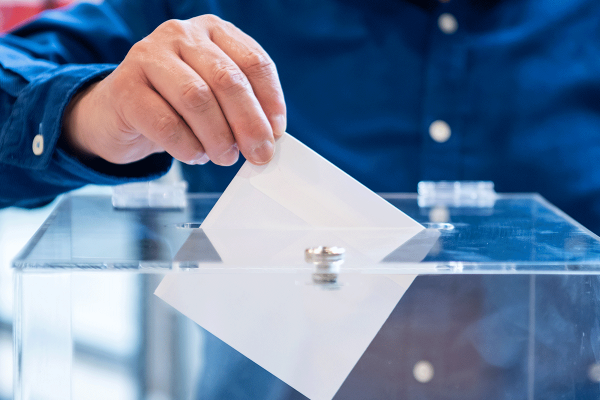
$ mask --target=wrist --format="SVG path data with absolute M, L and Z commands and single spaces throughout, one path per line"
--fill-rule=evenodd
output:
M 92 118 L 91 111 L 86 105 L 88 103 L 92 90 L 99 82 L 95 82 L 87 86 L 75 94 L 65 109 L 63 116 L 62 132 L 59 141 L 59 146 L 69 154 L 81 160 L 90 160 L 98 157 L 92 149 L 89 142 L 90 130 L 88 126 Z

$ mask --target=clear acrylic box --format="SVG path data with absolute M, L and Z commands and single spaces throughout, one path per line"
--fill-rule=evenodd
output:
M 600 239 L 536 194 L 491 195 L 438 197 L 430 194 L 386 194 L 383 198 L 428 228 L 378 261 L 347 256 L 336 273 L 341 283 L 345 274 L 419 274 L 337 394 L 335 399 L 394 398 L 488 398 L 492 399 L 551 398 L 598 398 L 600 387 Z M 219 195 L 189 194 L 184 208 L 113 208 L 110 196 L 66 196 L 12 264 L 15 269 L 15 399 L 89 399 L 93 398 L 196 399 L 204 380 L 235 373 L 235 362 L 215 361 L 210 352 L 219 347 L 233 359 L 242 357 L 151 294 L 165 274 L 306 274 L 306 282 L 314 282 L 315 266 L 305 261 L 304 251 L 280 252 L 287 240 L 296 241 L 298 233 L 263 229 L 221 232 L 223 237 L 272 238 L 276 246 L 252 247 L 248 262 L 229 262 L 199 227 Z M 271 398 L 304 398 L 273 377 Z M 403 234 L 394 230 L 358 232 L 366 238 L 382 238 Z M 340 232 L 325 232 L 313 236 L 333 245 Z

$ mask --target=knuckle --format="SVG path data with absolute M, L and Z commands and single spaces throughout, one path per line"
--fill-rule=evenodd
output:
M 220 18 L 218 16 L 211 14 L 206 14 L 199 17 L 200 21 L 201 21 L 208 26 L 214 26 L 222 24 L 224 21 Z
M 247 79 L 240 69 L 232 66 L 220 66 L 216 68 L 213 77 L 213 83 L 216 89 L 221 91 L 237 93 L 246 90 L 249 84 Z
M 270 125 L 266 119 L 260 117 L 255 117 L 248 125 L 249 130 L 248 134 L 255 138 L 268 136 L 272 136 L 271 131 Z
M 171 142 L 175 140 L 177 136 L 179 129 L 178 129 L 180 122 L 178 117 L 172 114 L 163 114 L 154 119 L 152 123 L 152 128 L 158 137 L 163 141 Z
M 241 64 L 242 69 L 253 75 L 257 75 L 262 76 L 271 75 L 275 73 L 275 68 L 274 64 L 270 58 L 266 53 L 257 51 L 251 51 L 245 55 L 242 59 Z
M 230 123 L 231 128 L 236 135 L 236 137 L 243 137 L 249 139 L 256 140 L 260 138 L 266 137 L 269 135 L 270 129 L 267 121 L 263 118 L 259 116 L 255 116 L 244 120 L 237 123 Z
M 186 23 L 184 21 L 172 19 L 164 22 L 159 26 L 158 30 L 159 30 L 170 35 L 177 35 L 184 34 L 186 31 L 184 24 Z
M 209 87 L 205 83 L 192 82 L 187 84 L 182 88 L 181 97 L 182 104 L 184 108 L 200 112 L 205 111 L 210 108 L 213 102 L 213 97 Z
M 157 51 L 157 46 L 154 40 L 150 37 L 146 37 L 133 45 L 122 63 L 130 67 L 143 69 L 150 65 L 155 64 L 160 58 L 160 52 Z
M 143 59 L 149 54 L 151 54 L 152 47 L 150 42 L 149 44 L 149 38 L 145 38 L 135 43 L 131 48 L 128 54 L 129 58 L 139 59 Z

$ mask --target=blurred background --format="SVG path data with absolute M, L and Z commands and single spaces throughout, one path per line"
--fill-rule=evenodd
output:
M 74 0 L 0 0 L 0 32 L 5 32 L 26 20 L 34 16 L 43 10 L 56 8 L 67 5 L 74 2 Z

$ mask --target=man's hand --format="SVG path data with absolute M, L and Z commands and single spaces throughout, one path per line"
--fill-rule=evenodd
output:
M 85 89 L 73 98 L 64 115 L 63 139 L 71 150 L 81 157 L 100 157 L 112 163 L 122 164 L 137 161 L 153 153 L 166 151 L 176 158 L 188 164 L 204 164 L 210 160 L 219 165 L 230 165 L 236 162 L 240 151 L 253 164 L 265 164 L 273 157 L 274 139 L 282 135 L 286 128 L 286 108 L 275 65 L 263 49 L 251 38 L 231 24 L 211 15 L 205 15 L 184 21 L 171 20 L 162 24 L 151 34 L 133 46 L 123 61 L 109 76 Z

